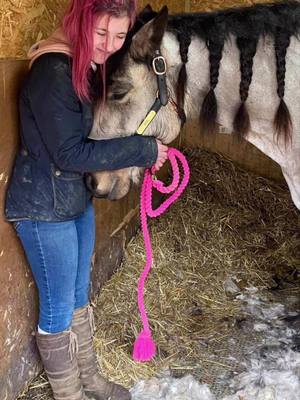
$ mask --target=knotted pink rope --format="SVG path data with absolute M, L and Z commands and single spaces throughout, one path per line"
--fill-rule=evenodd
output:
M 166 211 L 174 201 L 178 199 L 188 184 L 190 173 L 187 161 L 183 154 L 174 148 L 169 148 L 168 153 L 168 157 L 172 168 L 173 180 L 169 186 L 165 186 L 163 182 L 152 177 L 155 172 L 154 168 L 150 169 L 146 169 L 140 197 L 140 211 L 141 223 L 146 252 L 146 263 L 138 283 L 138 305 L 143 325 L 143 329 L 134 344 L 133 357 L 134 361 L 149 361 L 156 353 L 156 345 L 152 338 L 146 311 L 145 308 L 143 295 L 146 278 L 150 271 L 152 264 L 152 252 L 151 241 L 147 223 L 147 216 L 153 218 L 157 217 Z M 152 189 L 154 188 L 161 193 L 166 194 L 173 194 L 167 199 L 155 210 L 152 207 Z M 178 165 L 178 160 L 180 161 L 183 169 L 183 177 L 180 183 L 180 173 Z

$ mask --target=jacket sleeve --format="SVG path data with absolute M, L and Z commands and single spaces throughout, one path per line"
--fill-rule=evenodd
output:
M 150 167 L 155 163 L 157 156 L 157 145 L 154 137 L 144 137 L 136 135 L 127 137 L 96 141 L 84 138 L 81 104 L 74 90 L 67 56 L 51 53 L 40 57 L 33 64 L 30 77 L 28 96 L 33 115 L 42 139 L 52 159 L 59 168 L 66 170 L 82 172 L 88 172 L 119 169 L 133 166 L 142 167 Z

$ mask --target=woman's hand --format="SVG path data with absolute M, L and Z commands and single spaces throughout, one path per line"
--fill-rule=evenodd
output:
M 154 165 L 155 170 L 158 171 L 163 165 L 168 158 L 168 148 L 167 146 L 162 144 L 160 140 L 156 139 L 158 150 L 157 159 Z

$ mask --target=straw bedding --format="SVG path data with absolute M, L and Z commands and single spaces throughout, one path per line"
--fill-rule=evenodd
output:
M 103 288 L 95 303 L 95 310 L 97 329 L 95 343 L 103 375 L 130 388 L 141 379 L 148 379 L 164 368 L 170 368 L 174 376 L 192 373 L 204 382 L 209 380 L 212 368 L 220 367 L 231 372 L 235 366 L 223 362 L 217 353 L 232 350 L 223 348 L 223 344 L 239 326 L 245 317 L 235 296 L 247 287 L 256 286 L 261 290 L 282 293 L 284 298 L 300 292 L 300 214 L 291 201 L 287 188 L 242 170 L 233 163 L 219 155 L 200 150 L 185 150 L 191 169 L 191 181 L 185 193 L 166 214 L 150 222 L 153 251 L 155 262 L 146 285 L 145 300 L 153 335 L 158 347 L 157 357 L 153 361 L 143 364 L 133 362 L 131 356 L 133 342 L 141 328 L 136 301 L 137 295 L 136 283 L 145 261 L 143 237 L 139 234 L 130 242 L 121 268 Z M 33 384 L 29 391 L 21 395 L 18 399 L 51 399 L 49 388 L 43 374 Z

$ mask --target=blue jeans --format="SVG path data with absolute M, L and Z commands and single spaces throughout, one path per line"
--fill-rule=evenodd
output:
M 93 206 L 91 201 L 84 213 L 78 218 L 69 221 L 55 222 L 49 222 L 29 220 L 18 221 L 14 224 L 18 235 L 22 243 L 34 277 L 39 293 L 39 327 L 46 332 L 53 333 L 62 332 L 70 327 L 74 310 L 88 304 L 89 299 L 91 259 L 93 253 L 95 238 L 95 219 Z

